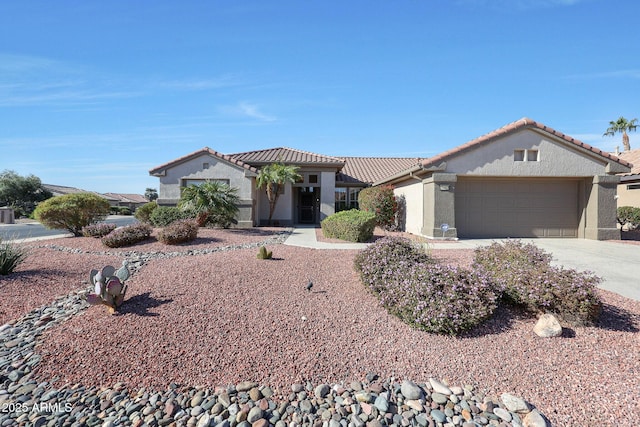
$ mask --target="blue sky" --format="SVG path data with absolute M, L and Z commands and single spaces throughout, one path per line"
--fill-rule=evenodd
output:
M 158 188 L 158 179 L 147 175 L 150 168 L 207 146 L 226 154 L 282 146 L 337 156 L 390 156 L 429 157 L 526 116 L 609 152 L 621 144 L 620 137 L 602 137 L 611 119 L 639 117 L 640 79 L 637 27 L 640 3 L 634 0 L 504 0 L 196 1 L 7 1 L 0 2 L 0 170 L 11 169 L 22 175 L 35 174 L 45 183 L 72 186 L 99 192 L 144 193 L 146 187 Z M 640 148 L 640 135 L 631 133 L 632 148 Z

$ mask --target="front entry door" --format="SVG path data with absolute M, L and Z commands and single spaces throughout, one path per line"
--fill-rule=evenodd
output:
M 298 196 L 299 204 L 299 223 L 307 223 L 314 224 L 316 221 L 316 202 L 317 192 L 315 187 L 300 187 Z

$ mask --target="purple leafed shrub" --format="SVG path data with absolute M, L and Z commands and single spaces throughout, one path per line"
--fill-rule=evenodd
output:
M 148 224 L 139 223 L 118 228 L 102 238 L 102 243 L 106 246 L 113 248 L 127 246 L 146 240 L 151 236 L 152 229 Z
M 197 221 L 194 219 L 185 219 L 179 220 L 173 222 L 161 230 L 158 234 L 158 240 L 165 244 L 173 245 L 191 241 L 197 238 L 198 231 L 199 227 Z
M 371 245 L 356 256 L 355 265 L 365 286 L 378 297 L 381 305 L 405 322 L 419 329 L 435 333 L 455 335 L 474 327 L 493 314 L 501 293 L 485 275 L 454 267 L 439 264 L 431 258 L 418 246 L 405 239 L 395 238 L 384 238 Z
M 580 272 L 551 265 L 552 256 L 531 243 L 525 244 L 518 240 L 508 240 L 501 243 L 495 242 L 492 245 L 475 249 L 473 269 L 486 274 L 496 283 L 506 289 L 504 294 L 506 301 L 521 306 L 533 313 L 549 312 L 558 315 L 567 321 L 577 324 L 589 324 L 597 320 L 600 312 L 601 302 L 597 293 L 597 286 L 602 280 L 590 272 Z
M 82 235 L 85 237 L 89 237 L 100 238 L 105 236 L 111 232 L 116 229 L 117 225 L 113 223 L 98 223 L 89 225 L 82 228 Z

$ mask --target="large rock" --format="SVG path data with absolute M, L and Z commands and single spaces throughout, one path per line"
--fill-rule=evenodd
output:
M 405 399 L 412 400 L 416 400 L 421 398 L 423 393 L 422 389 L 416 384 L 409 380 L 405 380 L 401 385 L 401 392 Z
M 502 393 L 501 398 L 502 402 L 509 411 L 517 413 L 525 413 L 529 411 L 529 407 L 527 403 L 522 399 L 509 393 Z
M 545 338 L 554 337 L 559 337 L 562 333 L 562 328 L 559 322 L 556 317 L 549 313 L 544 313 L 540 318 L 532 330 L 539 336 Z
M 547 423 L 543 416 L 535 409 L 529 413 L 524 417 L 523 422 L 523 427 L 547 427 Z

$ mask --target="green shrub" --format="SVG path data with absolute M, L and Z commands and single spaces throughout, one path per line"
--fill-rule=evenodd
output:
M 197 222 L 193 219 L 181 219 L 173 222 L 158 232 L 158 240 L 165 244 L 173 245 L 191 241 L 197 238 L 198 230 L 199 228 Z
M 257 258 L 260 259 L 272 259 L 272 251 L 268 251 L 266 247 L 265 246 L 261 246 L 257 255 Z
M 82 235 L 85 237 L 91 237 L 100 238 L 105 236 L 110 233 L 117 228 L 117 225 L 113 223 L 96 223 L 98 224 L 93 224 L 82 228 Z
M 109 214 L 110 213 L 112 215 L 118 215 L 120 212 L 120 207 L 116 206 L 110 206 Z
M 353 242 L 365 242 L 369 240 L 373 237 L 373 233 L 375 226 L 375 215 L 370 212 L 366 212 L 353 209 L 352 210 L 342 211 L 329 216 L 322 221 L 321 225 L 324 236 L 330 238 L 336 238 Z
M 439 264 L 425 253 L 423 248 L 407 239 L 388 237 L 377 241 L 356 255 L 355 266 L 363 283 L 378 299 L 381 305 L 405 322 L 416 328 L 434 333 L 455 335 L 474 327 L 492 315 L 497 306 L 500 293 L 486 275 L 462 269 Z
M 151 236 L 152 229 L 148 224 L 139 223 L 117 228 L 107 235 L 102 238 L 102 243 L 106 246 L 113 248 L 127 246 L 146 240 Z
M 640 208 L 636 207 L 628 206 L 622 206 L 617 209 L 617 220 L 619 224 L 623 226 L 628 225 L 630 229 L 637 229 L 640 225 Z
M 159 206 L 152 211 L 149 217 L 151 224 L 156 227 L 164 227 L 168 225 L 177 220 L 193 218 L 193 212 L 185 211 L 177 207 Z
M 602 280 L 590 272 L 580 272 L 551 265 L 552 256 L 531 243 L 525 244 L 518 240 L 509 240 L 501 243 L 495 242 L 489 246 L 479 248 L 475 250 L 473 268 L 488 275 L 503 290 L 507 302 L 523 307 L 528 311 L 536 314 L 545 312 L 554 313 L 565 320 L 575 324 L 592 324 L 600 314 L 601 302 L 597 292 L 597 286 Z
M 156 201 L 152 201 L 147 203 L 135 210 L 134 216 L 138 221 L 149 224 L 151 223 L 150 216 L 152 213 L 158 206 Z
M 131 215 L 132 213 L 130 208 L 128 207 L 120 207 L 119 214 L 122 215 Z
M 101 221 L 108 215 L 110 207 L 107 200 L 97 195 L 90 193 L 76 193 L 53 197 L 40 203 L 36 208 L 34 212 L 34 217 L 47 228 L 54 229 L 62 229 L 70 231 L 75 236 L 82 236 L 82 227 Z
M 358 202 L 360 210 L 375 213 L 376 225 L 386 229 L 395 229 L 396 225 L 396 214 L 398 207 L 395 195 L 394 196 L 393 186 L 387 185 L 383 186 L 379 186 L 366 188 L 360 191 L 358 197 Z
M 27 248 L 19 244 L 9 241 L 2 241 L 0 238 L 0 275 L 8 275 L 14 272 L 15 269 L 25 260 L 29 253 Z

